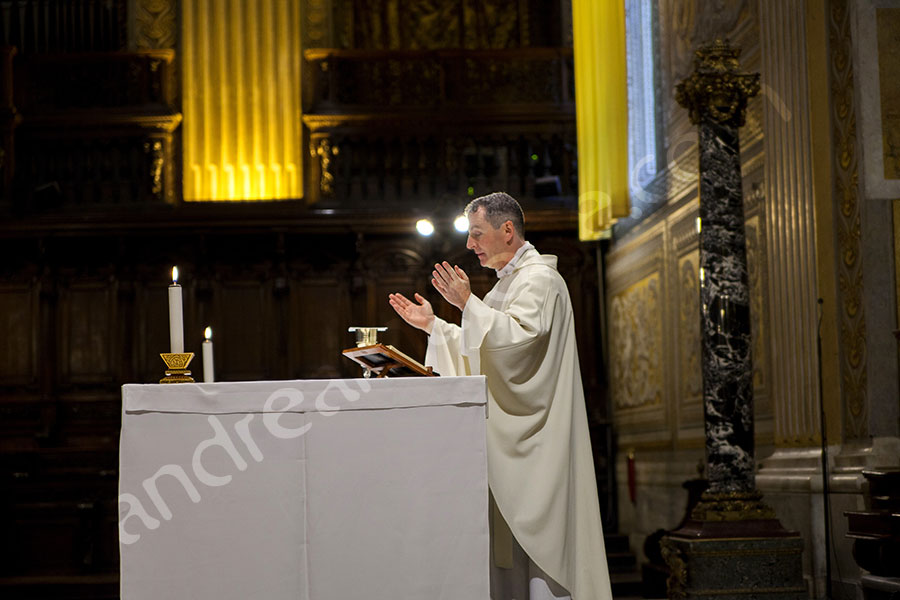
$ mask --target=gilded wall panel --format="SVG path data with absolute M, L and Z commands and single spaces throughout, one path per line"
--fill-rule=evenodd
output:
M 680 404 L 691 413 L 699 412 L 700 420 L 702 424 L 702 376 L 698 266 L 699 268 L 699 250 L 694 250 L 679 259 L 677 287 L 679 312 L 678 317 L 678 399 Z M 681 423 L 685 421 L 683 413 Z
M 659 406 L 662 402 L 663 378 L 662 367 L 662 325 L 660 289 L 660 273 L 655 273 L 644 278 L 613 297 L 610 306 L 611 338 L 612 350 L 610 363 L 614 406 L 617 411 L 626 411 L 630 409 Z
M 674 380 L 676 369 L 672 368 L 671 350 L 673 334 L 670 326 L 677 309 L 669 297 L 671 275 L 666 267 L 667 245 L 664 223 L 658 223 L 625 241 L 618 242 L 606 256 L 607 304 L 610 389 L 614 421 L 620 443 L 632 447 L 667 447 L 671 442 L 673 431 L 671 418 Z
M 688 439 L 692 443 L 703 439 L 702 376 L 699 291 L 699 209 L 695 187 L 694 194 L 689 201 L 683 203 L 666 221 L 670 242 L 667 264 L 673 284 L 666 300 L 669 305 L 677 308 L 671 315 L 674 344 L 670 370 L 674 373 L 672 380 L 677 418 L 673 422 L 673 434 L 682 444 Z
M 759 400 L 760 394 L 764 394 L 766 389 L 766 368 L 768 353 L 764 333 L 767 329 L 766 310 L 764 299 L 765 290 L 764 275 L 765 260 L 764 235 L 764 230 L 760 223 L 760 216 L 753 216 L 745 222 L 745 232 L 750 294 L 751 328 L 751 339 L 753 376 L 754 396 L 755 400 Z M 760 405 L 758 401 L 756 408 L 759 413 Z
M 878 57 L 880 79 L 881 109 L 883 140 L 884 179 L 900 179 L 900 107 L 897 102 L 900 98 L 900 8 L 878 8 L 876 12 L 877 16 Z
M 851 58 L 851 5 L 845 0 L 835 0 L 831 5 L 829 25 L 831 64 L 831 87 L 834 98 L 832 120 L 834 143 L 834 196 L 839 205 L 836 226 L 839 250 L 838 273 L 841 307 L 840 330 L 842 394 L 845 402 L 844 419 L 844 435 L 846 439 L 860 439 L 866 435 L 866 422 L 868 417 L 866 331 L 866 317 L 863 304 L 863 281 L 860 238 L 861 232 L 858 181 L 859 175 L 856 113 L 853 62 Z

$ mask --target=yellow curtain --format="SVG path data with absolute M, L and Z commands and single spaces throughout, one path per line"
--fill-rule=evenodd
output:
M 182 0 L 181 5 L 182 38 L 184 179 L 183 198 L 189 201 L 219 200 L 224 201 L 289 199 L 302 197 L 300 109 L 300 0 Z
M 617 217 L 627 216 L 629 211 L 627 134 L 628 128 L 625 20 L 624 0 L 572 0 L 579 174 L 579 236 L 581 240 L 595 240 L 605 236 Z

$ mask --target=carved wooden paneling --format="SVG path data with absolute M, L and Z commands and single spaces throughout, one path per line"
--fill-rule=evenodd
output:
M 271 281 L 245 279 L 225 282 L 215 292 L 215 301 L 222 324 L 215 333 L 217 343 L 216 348 L 223 374 L 232 380 L 259 380 L 274 379 L 274 338 L 280 328 L 274 319 L 272 298 L 273 286 Z
M 0 284 L 0 385 L 24 385 L 34 383 L 37 376 L 38 346 L 38 287 L 35 283 L 11 284 Z
M 393 240 L 379 240 L 366 243 L 362 249 L 364 253 L 359 263 L 359 291 L 367 299 L 364 305 L 357 304 L 357 311 L 354 316 L 385 324 L 390 329 L 383 336 L 384 340 L 397 346 L 418 359 L 424 358 L 425 344 L 425 334 L 405 324 L 388 304 L 389 293 L 399 292 L 410 298 L 416 292 L 430 298 L 437 312 L 450 310 L 450 316 L 454 310 L 432 292 L 429 278 L 435 259 L 431 255 L 428 245 L 412 238 Z M 361 325 L 369 325 L 373 323 L 357 323 Z
M 350 311 L 349 282 L 345 279 L 323 278 L 305 278 L 291 283 L 289 325 L 290 371 L 293 376 L 299 378 L 318 378 L 357 377 L 362 373 L 351 364 L 345 365 L 342 361 L 351 362 L 341 356 L 341 351 L 354 345 L 355 337 L 346 330 L 350 324 L 345 320 Z
M 4 506 L 3 517 L 13 514 L 17 517 L 12 523 L 4 523 L 4 543 L 0 548 L 0 574 L 21 576 L 42 575 L 50 571 L 60 575 L 81 571 L 114 571 L 118 562 L 115 522 L 107 517 L 115 514 L 116 472 L 117 455 L 114 449 L 108 452 L 61 450 L 46 450 L 40 453 L 7 453 L 0 457 L 0 476 L 13 478 L 17 485 L 6 488 L 0 506 Z M 32 597 L 12 591 L 9 597 Z
M 160 357 L 160 352 L 170 352 L 170 342 L 169 338 L 166 269 L 160 265 L 161 268 L 141 276 L 149 278 L 153 272 L 157 275 L 156 281 L 141 281 L 136 284 L 134 317 L 136 321 L 131 324 L 131 331 L 125 335 L 132 338 L 137 354 L 136 358 L 138 366 L 136 372 L 135 383 L 157 383 L 164 375 L 165 366 Z
M 117 322 L 117 308 L 115 283 L 107 281 L 84 282 L 78 281 L 70 284 L 61 291 L 60 306 L 60 342 L 59 353 L 61 384 L 97 383 L 114 382 L 113 365 L 117 350 L 113 343 Z

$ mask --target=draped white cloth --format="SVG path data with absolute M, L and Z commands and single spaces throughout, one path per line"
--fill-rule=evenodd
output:
M 489 555 L 485 412 L 486 393 L 484 377 L 330 380 L 124 386 L 120 465 L 119 525 L 122 599 L 132 600 L 169 598 L 223 600 L 321 600 L 362 598 L 384 600 L 435 598 L 467 600 L 488 598 L 489 590 Z
M 461 327 L 436 318 L 428 343 L 426 363 L 444 375 L 486 374 L 488 394 L 487 452 L 489 485 L 500 512 L 520 545 L 538 567 L 569 592 L 575 600 L 608 600 L 611 592 L 576 344 L 572 306 L 565 283 L 556 268 L 557 259 L 528 247 L 518 260 L 511 274 L 503 275 L 482 301 L 472 294 L 463 310 Z M 495 540 L 495 562 L 504 562 Z

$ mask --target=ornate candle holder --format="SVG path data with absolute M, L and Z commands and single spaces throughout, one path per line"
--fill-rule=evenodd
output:
M 161 353 L 160 356 L 168 368 L 165 372 L 166 376 L 158 382 L 162 384 L 177 383 L 192 383 L 195 381 L 191 376 L 191 371 L 186 368 L 194 357 L 193 351 L 188 353 Z

